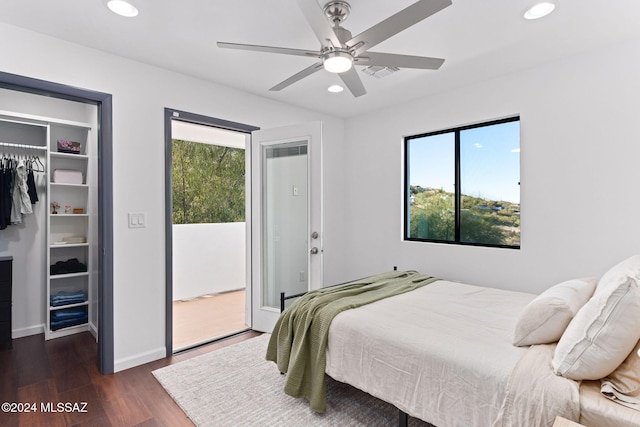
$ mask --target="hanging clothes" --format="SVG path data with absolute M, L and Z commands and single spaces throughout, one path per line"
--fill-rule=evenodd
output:
M 8 158 L 3 158 L 0 167 L 0 230 L 4 229 L 11 224 L 12 196 L 13 184 L 13 161 Z
M 28 194 L 32 205 L 39 201 L 36 187 L 34 175 L 33 171 L 30 167 L 28 170 L 27 179 Z
M 18 224 L 22 223 L 22 216 L 34 213 L 31 204 L 31 200 L 28 193 L 26 165 L 22 159 L 17 161 L 15 169 L 12 204 L 11 221 L 12 224 Z
M 8 225 L 15 224 L 21 224 L 24 215 L 33 214 L 33 205 L 39 200 L 38 197 L 34 172 L 44 172 L 45 168 L 38 156 L 30 156 L 32 157 L 9 155 L 3 154 L 0 157 L 0 230 L 6 229 Z M 0 143 L 4 145 L 11 145 L 4 143 Z
M 18 165 L 16 169 L 16 173 L 20 195 L 20 210 L 21 214 L 26 215 L 33 214 L 33 209 L 32 207 L 30 195 L 29 196 L 27 181 L 28 173 L 25 161 L 21 159 L 18 161 Z

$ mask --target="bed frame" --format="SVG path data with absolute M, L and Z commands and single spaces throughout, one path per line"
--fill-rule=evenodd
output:
M 305 295 L 307 292 L 300 293 L 292 295 L 287 296 L 284 292 L 280 292 L 280 312 L 282 313 L 285 309 L 285 302 L 288 300 L 298 298 Z M 398 427 L 408 427 L 409 415 L 402 410 L 398 409 Z M 329 286 L 329 287 L 338 286 L 345 284 L 350 283 L 350 282 L 346 282 Z M 392 270 L 397 271 L 397 266 L 394 266 Z M 429 427 L 436 427 L 431 424 L 427 422 Z

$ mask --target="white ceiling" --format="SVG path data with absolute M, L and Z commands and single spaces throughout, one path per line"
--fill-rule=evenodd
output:
M 316 50 L 320 46 L 294 0 L 130 0 L 141 11 L 137 18 L 124 18 L 110 13 L 103 0 L 0 0 L 0 21 L 115 54 L 236 88 L 262 96 L 340 117 L 349 117 L 397 103 L 502 75 L 627 39 L 640 37 L 640 0 L 554 0 L 557 5 L 555 13 L 536 21 L 525 20 L 521 15 L 538 0 L 453 0 L 453 5 L 376 46 L 372 51 L 446 58 L 444 65 L 438 71 L 402 70 L 380 80 L 360 73 L 368 94 L 355 99 L 347 90 L 338 94 L 327 93 L 326 87 L 340 82 L 339 77 L 323 70 L 279 92 L 269 92 L 269 88 L 312 64 L 315 60 L 302 57 L 216 48 L 217 41 L 277 46 Z M 414 0 L 350 0 L 351 14 L 343 26 L 356 35 L 389 16 L 412 4 Z M 594 67 L 606 68 L 616 64 L 594 63 Z

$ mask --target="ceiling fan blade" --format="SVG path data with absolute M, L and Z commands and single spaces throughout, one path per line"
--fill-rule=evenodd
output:
M 342 45 L 334 31 L 333 28 L 325 16 L 324 13 L 315 0 L 297 0 L 298 5 L 322 46 L 326 46 L 330 43 L 335 47 L 341 47 Z
M 297 49 L 267 46 L 243 44 L 222 42 L 217 42 L 217 46 L 220 48 L 224 48 L 240 50 L 244 50 L 274 53 L 292 55 L 309 57 L 318 58 L 320 57 L 320 52 L 316 51 Z
M 352 67 L 351 69 L 338 75 L 353 95 L 354 97 L 358 97 L 363 95 L 367 93 L 365 88 L 355 68 Z
M 422 69 L 434 70 L 439 69 L 445 60 L 440 58 L 436 58 L 394 54 L 382 53 L 366 52 L 363 57 L 356 57 L 355 60 L 357 65 L 362 65 L 371 66 L 371 65 L 392 67 Z
M 268 90 L 271 91 L 279 91 L 304 78 L 322 69 L 323 69 L 323 65 L 320 61 L 319 63 L 314 64 L 297 73 L 280 83 Z
M 452 0 L 421 0 L 391 16 L 356 36 L 347 42 L 347 45 L 351 47 L 356 46 L 356 54 L 361 53 L 400 32 L 421 21 L 447 7 L 452 4 Z

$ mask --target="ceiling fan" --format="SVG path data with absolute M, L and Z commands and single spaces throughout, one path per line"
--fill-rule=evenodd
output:
M 364 86 L 353 65 L 378 66 L 436 70 L 443 64 L 444 59 L 436 58 L 373 52 L 368 52 L 369 49 L 398 33 L 436 13 L 452 4 L 451 0 L 420 0 L 368 29 L 354 37 L 349 31 L 340 25 L 349 15 L 351 8 L 347 1 L 329 1 L 321 10 L 315 0 L 296 0 L 299 6 L 321 45 L 319 51 L 222 42 L 217 42 L 217 47 L 301 56 L 320 59 L 320 61 L 293 75 L 270 89 L 272 91 L 279 91 L 304 78 L 322 69 L 333 73 L 337 73 L 355 98 L 367 93 Z

